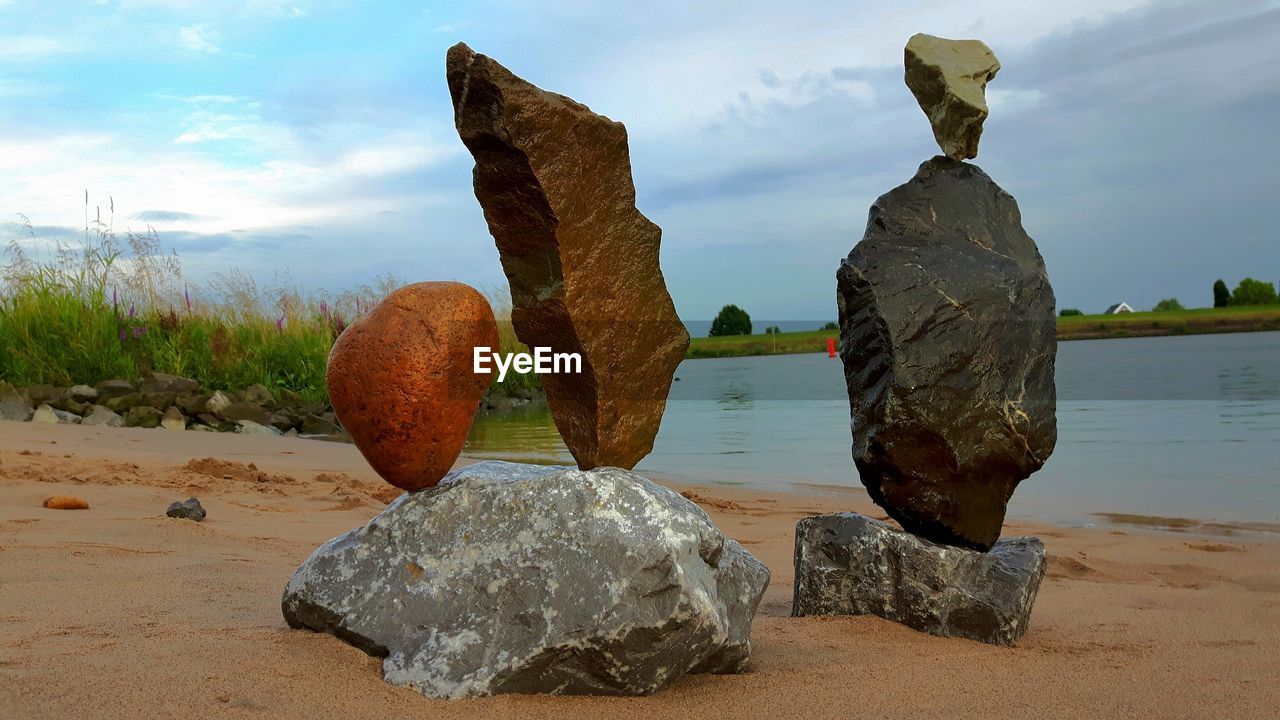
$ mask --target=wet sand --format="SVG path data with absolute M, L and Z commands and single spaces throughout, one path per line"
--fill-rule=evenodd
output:
M 754 625 L 752 670 L 740 676 L 687 676 L 659 695 L 643 698 L 502 697 L 470 701 L 435 701 L 381 682 L 378 661 L 330 636 L 289 630 L 280 616 L 279 597 L 290 572 L 322 541 L 366 522 L 395 493 L 373 475 L 354 447 L 306 440 L 0 422 L 0 716 L 19 718 L 105 717 L 491 718 L 826 717 L 1011 718 L 1020 717 L 1273 718 L 1280 698 L 1280 542 L 1270 526 L 1235 526 L 1178 518 L 1112 517 L 1087 530 L 1011 521 L 1004 534 L 1038 534 L 1052 558 L 1028 633 L 1014 649 L 932 637 L 877 618 L 790 618 L 793 524 L 806 515 L 849 509 L 881 516 L 859 491 L 810 495 L 675 484 L 769 566 L 774 576 Z M 201 524 L 165 518 L 168 503 L 198 495 L 210 516 Z M 87 499 L 89 510 L 46 510 L 41 502 L 53 494 Z

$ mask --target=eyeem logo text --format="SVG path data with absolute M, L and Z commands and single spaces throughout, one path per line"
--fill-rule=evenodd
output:
M 510 369 L 521 374 L 532 372 L 538 374 L 580 374 L 582 370 L 582 359 L 579 353 L 553 353 L 549 347 L 535 347 L 532 354 L 526 353 L 510 353 L 503 355 L 492 351 L 488 346 L 474 347 L 473 360 L 473 371 L 477 374 L 488 374 L 495 366 L 498 372 L 497 382 L 502 382 Z

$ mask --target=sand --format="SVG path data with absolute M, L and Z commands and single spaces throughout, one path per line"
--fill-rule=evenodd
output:
M 366 522 L 392 495 L 350 446 L 313 441 L 200 433 L 0 423 L 0 717 L 490 718 L 853 717 L 1270 718 L 1280 704 L 1280 543 L 1266 530 L 1190 524 L 1177 533 L 1109 523 L 1086 529 L 1011 522 L 1004 534 L 1035 534 L 1044 539 L 1052 560 L 1027 634 L 1013 649 L 932 637 L 874 617 L 790 619 L 793 525 L 805 515 L 850 509 L 880 515 L 859 489 L 806 496 L 710 486 L 675 485 L 702 505 L 726 533 L 741 541 L 770 567 L 774 576 L 754 625 L 752 671 L 738 676 L 688 676 L 656 696 L 641 698 L 509 696 L 471 701 L 436 701 L 381 682 L 378 661 L 330 636 L 287 629 L 278 608 L 282 589 L 291 572 L 320 542 Z M 201 524 L 164 517 L 168 503 L 195 494 L 210 513 Z M 50 495 L 74 495 L 89 501 L 88 510 L 43 509 Z

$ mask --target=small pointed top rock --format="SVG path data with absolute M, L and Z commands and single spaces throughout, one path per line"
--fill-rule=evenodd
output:
M 986 84 L 995 77 L 1001 66 L 991 49 L 980 40 L 951 40 L 921 33 L 911 37 L 905 48 L 905 81 L 930 121 L 937 142 L 946 156 L 959 161 L 976 157 L 983 123 L 988 115 L 985 93 Z

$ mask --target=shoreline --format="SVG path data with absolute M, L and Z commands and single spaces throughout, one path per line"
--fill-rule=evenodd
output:
M 846 717 L 851 706 L 870 716 L 891 716 L 907 706 L 919 718 L 1022 717 L 1033 713 L 1072 720 L 1117 715 L 1171 718 L 1266 717 L 1280 701 L 1280 636 L 1265 629 L 1280 624 L 1280 542 L 1106 526 L 1085 529 L 1011 520 L 1004 536 L 1036 534 L 1046 545 L 1050 561 L 1027 634 L 1011 649 L 927 635 L 876 617 L 790 617 L 795 522 L 809 515 L 851 510 L 882 518 L 880 510 L 851 493 L 818 495 L 672 483 L 770 568 L 773 576 L 752 626 L 752 664 L 745 675 L 691 675 L 648 697 L 503 696 L 465 701 L 432 700 L 382 681 L 379 661 L 331 636 L 287 629 L 280 612 L 280 593 L 293 570 L 322 542 L 368 522 L 398 492 L 376 478 L 353 446 L 276 437 L 0 423 L 0 552 L 6 592 L 0 594 L 0 701 L 14 716 L 130 718 L 141 713 L 180 717 L 196 707 L 220 717 L 376 718 L 422 716 L 487 720 L 505 717 L 635 719 L 691 716 Z M 210 514 L 202 524 L 163 517 L 167 504 L 195 494 Z M 57 494 L 82 496 L 91 509 L 64 511 L 41 508 L 43 498 Z
M 211 456 L 239 463 L 239 458 L 252 457 L 257 468 L 267 472 L 345 476 L 356 481 L 366 495 L 390 499 L 400 492 L 380 479 L 369 467 L 353 443 L 322 438 L 298 438 L 230 433 L 177 432 L 160 429 L 95 427 L 69 424 L 49 424 L 0 420 L 0 459 L 42 458 L 102 461 L 105 468 L 148 466 L 177 473 L 189 464 Z M 1254 520 L 1227 520 L 1214 517 L 1192 517 L 1076 507 L 1057 516 L 1021 513 L 1011 507 L 1005 526 L 1019 526 L 1102 531 L 1121 529 L 1201 538 L 1228 537 L 1251 538 L 1261 541 L 1280 541 L 1280 523 Z M 678 491 L 735 502 L 735 498 L 764 495 L 785 498 L 796 503 L 840 507 L 893 523 L 871 500 L 853 475 L 849 484 L 799 482 L 769 487 L 750 483 L 736 484 L 694 481 L 675 474 L 641 469 L 638 473 Z M 489 460 L 559 466 L 565 463 L 537 457 L 468 455 L 464 451 L 453 468 Z M 74 473 L 70 479 L 77 484 L 98 484 L 92 477 Z M 0 484 L 7 479 L 5 468 L 8 463 L 0 462 Z M 1084 517 L 1098 520 L 1096 527 L 1079 522 Z M 118 472 L 106 485 L 121 484 Z
M 1233 313 L 1204 314 L 1200 311 L 1185 311 L 1189 317 L 1180 317 L 1180 313 L 1138 313 L 1110 316 L 1081 316 L 1058 319 L 1058 340 L 1062 342 L 1085 340 L 1269 332 L 1280 331 L 1280 310 L 1263 310 L 1255 317 L 1241 307 L 1238 314 L 1251 315 L 1246 319 L 1230 317 Z M 693 339 L 685 360 L 698 359 L 815 353 L 826 352 L 825 345 L 827 336 L 838 340 L 838 331 L 816 331 L 781 333 L 775 338 L 770 335 L 751 335 Z

